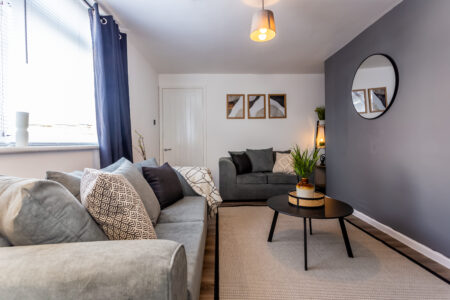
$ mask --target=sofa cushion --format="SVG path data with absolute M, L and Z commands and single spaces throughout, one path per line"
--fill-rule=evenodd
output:
M 26 179 L 4 176 L 0 176 L 0 232 L 13 246 L 28 245 L 107 240 L 105 235 L 78 200 L 65 188 L 61 184 L 48 180 Z
M 135 163 L 134 164 L 141 173 L 142 174 L 143 174 L 142 169 L 144 167 L 157 167 L 159 166 L 155 158 L 150 158 L 150 159 L 142 161 Z
M 183 193 L 180 181 L 173 168 L 166 162 L 163 166 L 159 167 L 143 167 L 143 173 L 145 178 L 155 193 L 158 200 L 162 209 L 163 209 L 183 198 Z
M 81 180 L 81 195 L 82 203 L 97 222 L 103 230 L 110 240 L 116 240 L 156 239 L 156 235 L 152 223 L 140 198 L 139 195 L 129 181 L 122 174 L 114 174 L 91 169 L 86 169 Z
M 243 174 L 237 175 L 237 184 L 267 184 L 267 175 L 264 173 L 249 173 L 247 174 Z
M 269 148 L 267 149 L 263 149 L 257 150 L 247 149 L 246 152 L 247 156 L 248 156 L 252 166 L 252 172 L 267 172 L 272 171 L 274 163 L 273 156 L 273 148 Z
M 273 151 L 273 159 L 275 163 L 276 161 L 276 154 L 279 153 L 285 154 L 290 153 L 291 153 L 291 150 L 285 150 L 283 151 Z
M 277 173 L 267 173 L 267 182 L 270 184 L 297 184 L 299 180 L 298 181 L 297 175 L 293 174 Z
M 149 216 L 153 224 L 156 224 L 160 214 L 160 205 L 158 200 L 154 192 L 146 180 L 143 176 L 139 171 L 136 166 L 126 159 L 122 158 L 113 164 L 101 170 L 115 174 L 120 174 L 124 176 L 134 188 L 140 197 Z
M 273 173 L 295 174 L 293 163 L 293 158 L 291 154 L 283 153 L 276 153 L 277 158 L 274 165 L 273 169 Z
M 187 275 L 187 280 L 189 299 L 199 299 L 204 253 L 206 234 L 206 222 L 184 222 L 182 223 L 158 223 L 155 228 L 157 234 L 160 239 L 165 239 L 178 242 L 184 245 L 186 253 L 188 274 Z
M 180 172 L 178 172 L 175 168 L 174 170 L 180 182 L 182 190 L 182 192 L 185 197 L 190 196 L 198 196 L 198 193 L 193 190 L 193 189 Z
M 7 239 L 1 236 L 0 237 L 0 247 L 7 247 L 12 245 L 9 243 Z
M 252 166 L 250 161 L 246 153 L 244 152 L 229 152 L 229 153 L 234 164 L 235 165 L 237 174 L 243 174 L 252 172 Z
M 207 206 L 205 198 L 198 196 L 187 196 L 166 208 L 162 210 L 158 223 L 190 222 L 195 221 L 206 221 L 207 215 Z
M 81 171 L 75 171 L 68 173 L 64 172 L 52 171 L 47 171 L 46 174 L 46 179 L 51 180 L 58 182 L 64 186 L 66 188 L 80 201 L 81 201 L 80 194 L 80 181 L 83 174 L 83 172 Z

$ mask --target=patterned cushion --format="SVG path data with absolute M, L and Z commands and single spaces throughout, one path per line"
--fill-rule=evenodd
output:
M 276 153 L 276 161 L 273 168 L 273 173 L 278 173 L 295 174 L 293 166 L 293 159 L 291 155 L 292 154 Z
M 82 203 L 97 222 L 103 230 L 110 240 L 116 240 L 156 239 L 157 237 L 150 219 L 140 198 L 136 191 L 133 187 L 123 175 L 107 173 L 92 169 L 86 169 L 81 180 L 81 199 Z

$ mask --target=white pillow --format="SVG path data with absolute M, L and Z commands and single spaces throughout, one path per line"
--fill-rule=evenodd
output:
M 142 201 L 135 189 L 123 175 L 119 174 L 113 174 L 91 169 L 85 169 L 80 186 L 81 201 L 91 215 L 101 227 L 110 240 L 128 240 L 151 239 L 156 239 L 157 237 L 151 221 Z
M 295 174 L 295 172 L 293 166 L 293 159 L 290 153 L 278 153 L 277 151 L 276 156 L 276 160 L 273 169 L 273 173 L 278 173 Z

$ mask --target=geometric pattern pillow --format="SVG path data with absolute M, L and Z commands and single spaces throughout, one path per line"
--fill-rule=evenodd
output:
M 92 169 L 85 169 L 80 185 L 81 201 L 84 206 L 99 225 L 110 240 L 128 240 L 151 239 L 156 239 L 157 237 L 151 221 L 139 196 L 134 188 L 123 175 L 107 173 Z
M 293 166 L 293 159 L 291 154 L 289 153 L 278 153 L 277 151 L 276 156 L 276 160 L 273 169 L 273 173 L 280 173 L 295 174 L 295 172 Z

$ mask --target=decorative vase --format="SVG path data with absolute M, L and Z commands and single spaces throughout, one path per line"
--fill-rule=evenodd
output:
M 24 147 L 28 146 L 29 135 L 28 131 L 29 121 L 29 113 L 27 112 L 16 112 L 16 147 Z
M 300 182 L 296 185 L 296 193 L 298 197 L 305 198 L 313 198 L 314 196 L 314 185 L 310 184 L 308 178 L 302 178 Z

